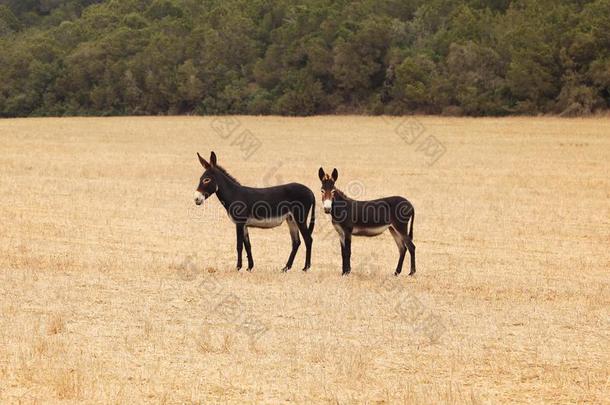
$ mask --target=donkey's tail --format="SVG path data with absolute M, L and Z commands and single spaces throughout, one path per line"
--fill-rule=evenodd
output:
M 412 209 L 412 213 L 410 225 L 409 233 L 409 237 L 412 241 L 413 237 L 413 226 L 415 213 L 414 212 L 414 206 Z
M 312 203 L 312 206 L 311 217 L 308 229 L 309 230 L 309 234 L 312 235 L 314 229 L 315 223 L 315 196 Z

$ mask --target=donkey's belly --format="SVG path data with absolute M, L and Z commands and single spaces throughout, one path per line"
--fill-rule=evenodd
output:
M 376 236 L 383 233 L 384 232 L 389 228 L 389 225 L 383 225 L 383 226 L 361 227 L 354 227 L 352 233 L 353 235 L 358 236 Z
M 285 216 L 275 217 L 262 219 L 250 218 L 247 220 L 246 225 L 250 227 L 257 228 L 273 228 L 281 225 L 285 220 L 287 216 L 286 214 Z

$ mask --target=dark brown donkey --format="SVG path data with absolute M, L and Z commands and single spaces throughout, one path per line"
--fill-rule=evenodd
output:
M 313 192 L 303 184 L 293 183 L 265 188 L 255 188 L 243 186 L 223 168 L 217 164 L 217 157 L 212 151 L 209 163 L 197 153 L 200 162 L 205 170 L 200 179 L 195 195 L 195 204 L 200 205 L 214 193 L 218 198 L 227 211 L 230 218 L 236 225 L 237 243 L 237 271 L 242 268 L 242 250 L 245 245 L 248 262 L 248 271 L 252 270 L 254 264 L 248 230 L 249 227 L 260 228 L 271 228 L 281 225 L 285 220 L 288 224 L 292 241 L 292 249 L 287 263 L 282 271 L 287 271 L 291 268 L 300 243 L 299 232 L 304 238 L 306 249 L 306 255 L 304 271 L 308 270 L 311 265 L 312 234 L 315 222 L 315 198 Z M 311 218 L 308 227 L 306 223 L 311 209 Z
M 367 201 L 357 201 L 350 198 L 334 186 L 338 176 L 338 172 L 335 168 L 331 175 L 326 174 L 323 168 L 319 168 L 319 177 L 322 184 L 322 198 L 325 213 L 330 214 L 332 222 L 340 237 L 342 257 L 342 275 L 350 274 L 351 240 L 352 236 L 376 236 L 382 234 L 385 230 L 389 229 L 397 244 L 399 251 L 399 260 L 394 274 L 398 276 L 401 272 L 406 251 L 409 250 L 411 261 L 410 276 L 416 272 L 415 263 L 415 246 L 413 242 L 413 231 L 414 209 L 411 203 L 403 197 L 395 196 Z

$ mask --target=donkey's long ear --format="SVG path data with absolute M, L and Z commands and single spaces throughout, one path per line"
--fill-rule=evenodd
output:
M 209 169 L 211 167 L 209 163 L 197 152 L 197 155 L 199 160 L 201 164 L 205 169 Z
M 217 166 L 217 158 L 215 152 L 212 151 L 210 157 L 210 162 L 211 166 Z
M 320 167 L 318 174 L 319 176 L 319 178 L 322 182 L 325 176 L 325 173 L 322 167 Z
M 331 176 L 334 182 L 335 181 L 336 181 L 338 177 L 338 172 L 336 168 L 334 168 Z

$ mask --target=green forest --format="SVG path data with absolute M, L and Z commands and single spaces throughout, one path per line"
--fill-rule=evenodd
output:
M 89 115 L 238 114 L 312 115 L 317 114 L 435 114 L 479 116 L 521 114 L 553 114 L 575 116 L 604 111 L 610 107 L 610 0 L 237 0 L 0 0 L 0 113 L 1 117 Z

